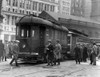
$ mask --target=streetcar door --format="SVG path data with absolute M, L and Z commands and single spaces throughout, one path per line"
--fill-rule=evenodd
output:
M 45 29 L 47 29 L 43 26 L 40 26 L 39 30 L 40 28 L 39 32 L 40 44 L 40 50 L 43 51 L 44 51 L 44 48 L 45 44 L 44 46 L 45 42 L 44 44 L 45 40 Z
M 40 33 L 39 31 L 40 37 L 40 46 L 43 46 L 44 45 L 45 35 L 45 27 L 41 26 L 40 27 Z

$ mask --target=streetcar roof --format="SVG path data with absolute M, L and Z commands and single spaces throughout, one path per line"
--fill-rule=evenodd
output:
M 20 19 L 16 21 L 16 25 L 17 27 L 20 23 L 20 25 L 23 24 L 34 24 L 35 23 L 40 24 L 44 24 L 49 26 L 53 26 L 53 23 L 51 22 L 38 17 L 36 17 L 32 15 L 26 15 L 24 16 Z
M 18 20 L 16 22 L 16 26 L 21 25 L 28 24 L 34 24 L 34 23 L 38 24 L 42 24 L 47 25 L 60 30 L 67 31 L 69 30 L 66 28 L 67 27 L 57 25 L 52 23 L 52 22 L 49 21 L 38 17 L 36 17 L 32 15 L 26 15 L 24 16 Z M 24 25 L 26 26 L 28 25 Z

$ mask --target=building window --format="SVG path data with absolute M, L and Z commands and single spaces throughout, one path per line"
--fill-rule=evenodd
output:
M 55 6 L 51 5 L 50 7 L 50 11 L 54 12 L 55 8 Z
M 6 18 L 7 24 L 8 26 L 10 22 L 10 17 L 11 16 L 7 15 L 7 20 Z
M 10 7 L 11 3 L 11 0 L 5 0 L 7 1 L 7 5 L 9 5 Z
M 33 1 L 33 10 L 37 10 L 37 5 L 38 3 Z
M 12 16 L 12 25 L 15 25 L 16 17 L 14 16 Z
M 26 7 L 27 9 L 31 9 L 31 1 L 29 1 L 27 0 L 26 3 Z
M 20 0 L 20 8 L 24 8 L 25 6 L 25 0 Z
M 43 11 L 44 10 L 43 6 L 45 5 L 43 3 L 39 3 L 39 11 Z
M 13 0 L 13 6 L 18 6 L 18 0 Z

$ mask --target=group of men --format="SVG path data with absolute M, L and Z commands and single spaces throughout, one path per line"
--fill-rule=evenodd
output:
M 79 63 L 80 65 L 80 62 L 83 62 L 81 61 L 86 62 L 88 58 L 89 60 L 90 58 L 90 64 L 96 65 L 96 57 L 99 57 L 100 49 L 100 47 L 95 44 L 97 43 L 95 43 L 86 45 L 84 44 L 85 45 L 78 44 L 77 43 L 75 49 L 74 47 L 75 58 L 76 64 Z
M 5 43 L 2 42 L 2 40 L 0 40 L 0 61 L 4 61 L 3 60 L 7 61 L 7 57 L 8 59 L 9 57 L 13 59 L 11 60 L 10 64 L 11 66 L 14 60 L 16 64 L 17 67 L 18 65 L 17 61 L 19 49 L 18 45 L 19 41 L 17 40 L 9 42 L 5 40 Z
M 60 65 L 61 53 L 62 48 L 60 44 L 59 40 L 57 40 L 55 45 L 52 44 L 51 40 L 48 40 L 48 44 L 46 46 L 46 54 L 47 64 L 48 62 L 47 66 L 51 65 L 50 66 L 56 65 L 57 62 L 59 66 Z

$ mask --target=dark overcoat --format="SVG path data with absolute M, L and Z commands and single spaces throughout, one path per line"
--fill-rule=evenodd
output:
M 2 43 L 0 43 L 0 57 L 3 56 L 4 48 L 4 44 Z
M 51 60 L 55 57 L 54 56 L 53 50 L 54 48 L 52 44 L 51 44 L 47 46 L 47 50 L 46 51 L 48 59 Z
M 75 47 L 74 51 L 75 53 L 75 59 L 80 59 L 81 57 L 81 49 L 79 47 Z

